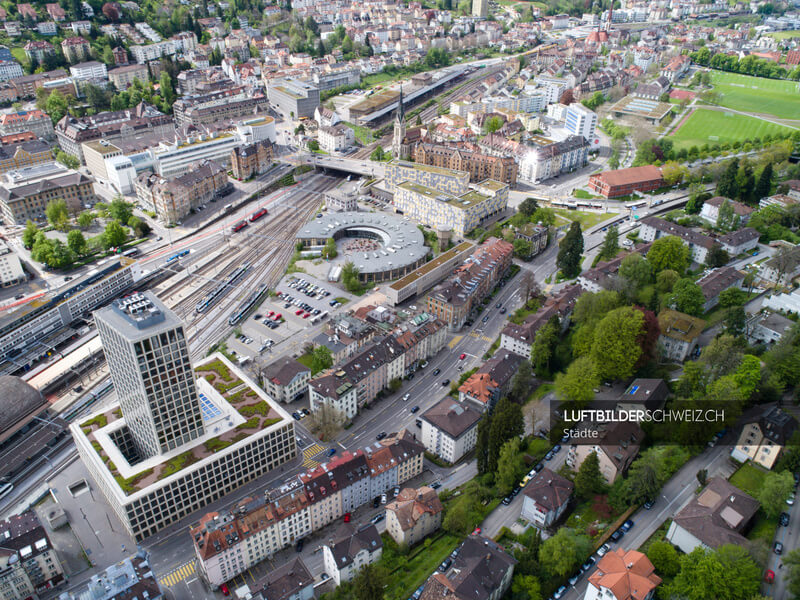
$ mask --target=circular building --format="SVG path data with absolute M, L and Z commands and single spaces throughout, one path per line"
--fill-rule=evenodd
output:
M 322 248 L 330 237 L 335 240 L 343 262 L 352 261 L 359 270 L 361 283 L 380 282 L 401 278 L 425 263 L 429 251 L 422 233 L 416 225 L 402 217 L 380 213 L 354 212 L 343 212 L 324 215 L 309 222 L 298 232 L 296 239 L 308 248 Z M 349 239 L 355 241 L 348 244 Z

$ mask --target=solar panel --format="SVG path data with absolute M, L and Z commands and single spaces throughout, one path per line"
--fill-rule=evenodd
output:
M 201 410 L 203 420 L 208 421 L 221 414 L 220 409 L 206 397 L 202 392 L 197 395 L 199 395 Z
M 639 388 L 639 386 L 633 386 L 630 391 L 629 394 L 630 395 L 635 395 Z

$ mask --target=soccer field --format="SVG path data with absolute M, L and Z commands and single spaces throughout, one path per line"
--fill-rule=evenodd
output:
M 790 133 L 791 129 L 755 118 L 728 112 L 705 109 L 697 109 L 681 127 L 669 137 L 674 141 L 676 149 L 689 148 L 694 145 L 701 147 L 706 143 L 710 144 L 740 141 L 761 137 L 767 134 Z
M 720 94 L 720 105 L 737 110 L 746 112 L 770 114 L 780 118 L 800 120 L 800 86 L 798 82 L 755 77 L 718 71 L 712 71 L 711 80 L 714 86 L 714 90 Z

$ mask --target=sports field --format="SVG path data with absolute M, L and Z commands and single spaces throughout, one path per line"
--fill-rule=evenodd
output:
M 704 109 L 697 109 L 692 114 L 670 137 L 674 142 L 676 149 L 687 148 L 696 145 L 700 147 L 707 143 L 710 144 L 740 141 L 762 137 L 767 134 L 790 133 L 791 129 L 755 118 L 729 112 Z
M 780 118 L 800 120 L 800 86 L 798 82 L 755 77 L 718 71 L 711 71 L 711 80 L 714 86 L 714 90 L 720 94 L 720 105 L 745 112 L 770 114 Z
M 771 37 L 777 40 L 782 40 L 794 38 L 800 38 L 800 30 L 788 30 L 784 31 L 768 33 L 767 36 Z

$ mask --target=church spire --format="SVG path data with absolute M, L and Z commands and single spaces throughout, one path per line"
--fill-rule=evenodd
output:
M 403 121 L 405 117 L 404 112 L 402 84 L 400 87 L 400 92 L 398 106 L 396 114 L 396 120 Z

